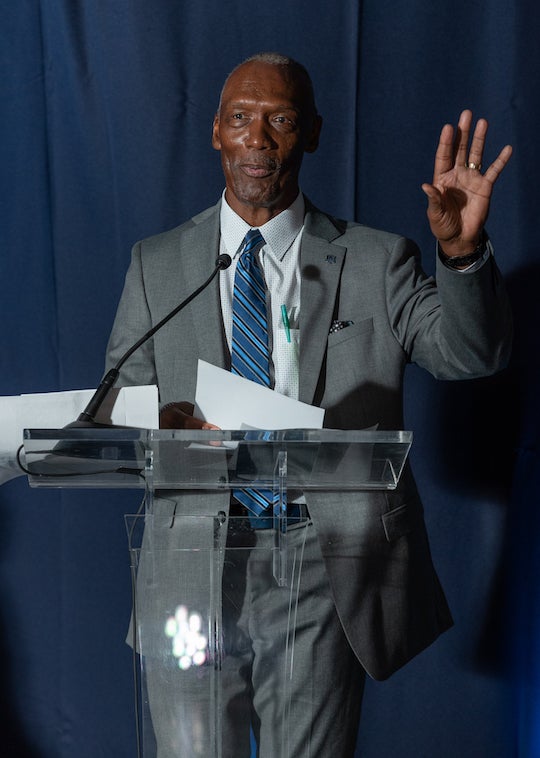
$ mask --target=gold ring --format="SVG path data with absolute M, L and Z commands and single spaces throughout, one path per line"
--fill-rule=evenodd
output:
M 466 165 L 467 168 L 470 169 L 480 171 L 481 169 L 481 163 L 475 163 L 471 161 L 469 161 Z

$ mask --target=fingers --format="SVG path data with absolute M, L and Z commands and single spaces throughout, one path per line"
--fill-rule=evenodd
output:
M 484 175 L 493 185 L 500 175 L 500 174 L 509 161 L 512 154 L 513 150 L 511 145 L 506 145 L 501 151 L 493 163 L 489 166 Z
M 215 425 L 205 421 L 195 416 L 190 416 L 186 414 L 182 414 L 182 420 L 183 424 L 180 428 L 191 430 L 195 430 L 199 429 L 206 430 L 219 430 L 219 427 Z
M 452 169 L 465 167 L 480 172 L 488 129 L 488 123 L 485 118 L 480 118 L 476 124 L 471 138 L 470 139 L 473 115 L 469 109 L 465 109 L 460 115 L 455 133 L 451 124 L 443 125 L 435 160 L 433 183 L 437 182 L 438 177 Z M 512 146 L 506 145 L 484 175 L 490 182 L 494 183 L 509 160 L 512 153 Z
M 456 132 L 454 164 L 458 166 L 466 166 L 468 162 L 468 152 L 469 138 L 472 121 L 472 112 L 469 110 L 463 110 L 460 116 Z M 481 152 L 483 149 L 483 143 L 480 147 L 479 141 L 476 148 L 481 147 Z
M 455 133 L 452 124 L 445 124 L 442 129 L 436 154 L 434 170 L 434 184 L 437 180 L 437 177 L 451 170 L 457 165 L 465 166 L 466 161 L 469 137 L 472 120 L 472 112 L 469 110 L 465 110 L 461 113 Z
M 476 125 L 469 150 L 468 157 L 465 149 L 465 157 L 463 165 L 465 165 L 470 168 L 479 167 L 478 170 L 480 170 L 488 127 L 488 122 L 484 119 L 479 119 Z
M 456 166 L 465 166 L 468 162 L 468 146 L 472 120 L 472 112 L 468 109 L 461 112 L 455 133 L 452 124 L 445 124 L 442 129 L 436 154 L 434 170 L 434 183 L 438 176 L 451 170 Z M 475 155 L 480 155 L 480 160 L 474 162 L 480 163 L 487 126 L 487 122 L 481 120 L 477 125 L 473 139 Z
M 471 111 L 466 108 L 460 115 L 456 132 L 454 148 L 454 165 L 458 167 L 478 168 L 478 171 L 481 166 L 488 126 L 487 120 L 482 118 L 477 121 L 471 141 L 470 136 L 473 115 Z
M 436 152 L 434 168 L 434 176 L 433 181 L 437 182 L 437 177 L 451 170 L 454 164 L 454 130 L 451 124 L 446 124 L 441 131 L 438 147 Z
M 201 429 L 206 430 L 216 430 L 220 431 L 221 429 L 220 427 L 215 425 L 208 422 L 204 422 L 201 427 Z M 222 442 L 218 439 L 212 439 L 207 443 L 212 447 L 222 447 Z
M 462 145 L 460 142 L 456 164 L 459 165 L 461 161 L 461 157 L 465 155 L 464 165 L 469 169 L 481 171 L 481 167 L 488 128 L 488 122 L 484 119 L 479 119 L 476 125 L 467 157 L 466 147 L 466 141 L 462 142 L 466 150 L 462 151 Z M 512 154 L 512 146 L 506 145 L 482 176 L 493 185 L 502 171 L 509 161 Z M 470 112 L 464 111 L 465 114 Z
M 213 430 L 217 430 L 220 428 L 215 425 L 198 418 L 193 415 L 194 407 L 192 403 L 184 402 L 179 402 L 171 403 L 163 407 L 160 412 L 160 428 L 165 429 L 185 429 L 194 430 L 198 429 Z

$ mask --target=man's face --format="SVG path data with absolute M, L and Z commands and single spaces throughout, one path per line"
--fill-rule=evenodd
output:
M 317 146 L 321 122 L 314 112 L 301 80 L 291 78 L 288 68 L 260 62 L 249 62 L 239 67 L 229 78 L 223 90 L 220 108 L 214 119 L 212 142 L 214 148 L 221 151 L 222 165 L 225 177 L 227 201 L 236 212 L 253 226 L 260 225 L 288 207 L 298 195 L 298 177 L 304 152 L 313 152 Z

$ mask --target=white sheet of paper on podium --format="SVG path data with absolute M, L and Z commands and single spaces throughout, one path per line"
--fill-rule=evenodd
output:
M 322 429 L 324 417 L 324 409 L 298 401 L 203 361 L 199 359 L 196 391 L 195 412 L 196 416 L 227 430 L 248 428 L 273 430 L 282 429 Z
M 0 484 L 23 474 L 16 461 L 17 451 L 23 440 L 23 429 L 28 428 L 37 428 L 50 429 L 61 428 L 75 420 L 88 403 L 95 391 L 91 389 L 60 392 L 30 394 L 0 397 Z M 155 429 L 159 427 L 158 393 L 156 385 L 113 388 L 96 417 L 97 422 L 116 425 Z

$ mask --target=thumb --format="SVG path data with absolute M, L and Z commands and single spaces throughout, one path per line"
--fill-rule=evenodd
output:
M 423 183 L 421 186 L 422 191 L 424 192 L 428 199 L 430 205 L 432 205 L 435 207 L 440 207 L 441 203 L 442 196 L 440 192 L 434 185 L 427 183 Z
M 436 221 L 439 222 L 444 217 L 443 200 L 441 192 L 431 184 L 426 183 L 422 185 L 422 189 L 427 197 L 428 199 L 427 216 L 431 223 Z

